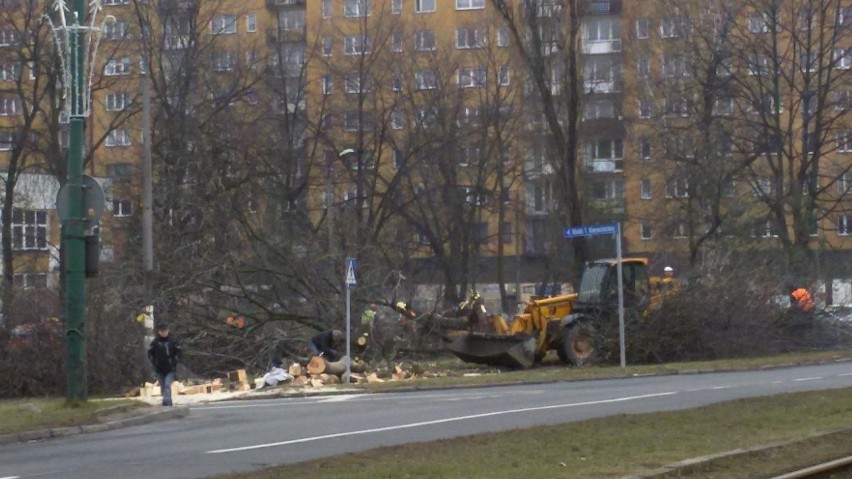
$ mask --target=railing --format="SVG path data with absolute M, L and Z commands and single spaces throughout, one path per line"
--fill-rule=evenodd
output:
M 595 173 L 611 173 L 623 171 L 623 158 L 595 158 L 593 159 L 587 159 L 585 163 L 587 171 Z
M 295 6 L 304 7 L 305 3 L 305 0 L 266 0 L 266 4 L 268 8 L 288 7 Z

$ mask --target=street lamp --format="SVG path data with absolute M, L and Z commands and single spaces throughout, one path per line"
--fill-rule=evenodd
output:
M 69 140 L 67 178 L 64 186 L 68 192 L 68 213 L 62 224 L 62 240 L 65 253 L 63 268 L 65 277 L 65 310 L 67 353 L 67 400 L 72 401 L 83 401 L 87 400 L 86 375 L 85 312 L 86 234 L 95 224 L 87 220 L 87 214 L 84 210 L 83 159 L 85 118 L 91 113 L 91 90 L 97 51 L 104 23 L 115 20 L 108 15 L 100 25 L 96 23 L 102 0 L 72 0 L 72 8 L 63 0 L 54 0 L 53 6 L 56 14 L 58 24 L 48 15 L 43 16 L 51 29 L 59 57 L 65 100 L 65 112 L 69 120 Z
M 325 198 L 327 214 L 328 235 L 329 247 L 329 253 L 333 255 L 335 253 L 334 240 L 334 230 L 335 232 L 333 204 L 334 189 L 332 180 L 333 172 L 333 166 L 332 157 L 327 158 L 326 171 L 327 175 L 326 190 L 326 198 Z M 345 156 L 357 153 L 353 148 L 348 148 L 338 152 L 338 158 L 343 159 Z

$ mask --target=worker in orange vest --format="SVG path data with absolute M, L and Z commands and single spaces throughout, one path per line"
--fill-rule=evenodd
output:
M 815 308 L 815 304 L 811 295 L 806 288 L 800 287 L 791 287 L 791 291 L 790 295 L 791 299 L 791 306 L 796 308 L 803 313 L 809 313 Z

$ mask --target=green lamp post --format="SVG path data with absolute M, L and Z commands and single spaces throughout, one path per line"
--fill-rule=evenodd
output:
M 67 363 L 67 401 L 83 401 L 87 400 L 86 347 L 85 316 L 86 312 L 85 284 L 86 272 L 86 237 L 98 223 L 84 209 L 83 159 L 84 155 L 84 130 L 86 118 L 91 113 L 91 86 L 102 24 L 96 26 L 96 19 L 101 7 L 101 0 L 72 0 L 70 9 L 66 0 L 54 0 L 54 13 L 45 15 L 45 19 L 51 28 L 58 52 L 62 73 L 62 85 L 64 89 L 65 113 L 69 122 L 69 139 L 67 177 L 63 188 L 67 197 L 67 215 L 62 220 L 62 246 L 64 253 L 63 269 L 65 280 L 65 308 Z

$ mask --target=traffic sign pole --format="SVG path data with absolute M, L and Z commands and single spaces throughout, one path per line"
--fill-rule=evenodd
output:
M 620 356 L 620 363 L 622 368 L 626 367 L 625 333 L 624 316 L 623 266 L 622 259 L 621 223 L 614 223 L 610 224 L 606 224 L 583 226 L 565 227 L 563 231 L 563 238 L 570 239 L 581 237 L 604 235 L 613 235 L 616 241 L 617 277 L 619 332 Z
M 346 330 L 345 334 L 346 340 L 346 360 L 345 383 L 350 383 L 351 377 L 351 290 L 356 284 L 355 274 L 356 266 L 356 259 L 347 257 L 345 269 L 345 286 L 346 292 L 345 296 L 346 322 Z

